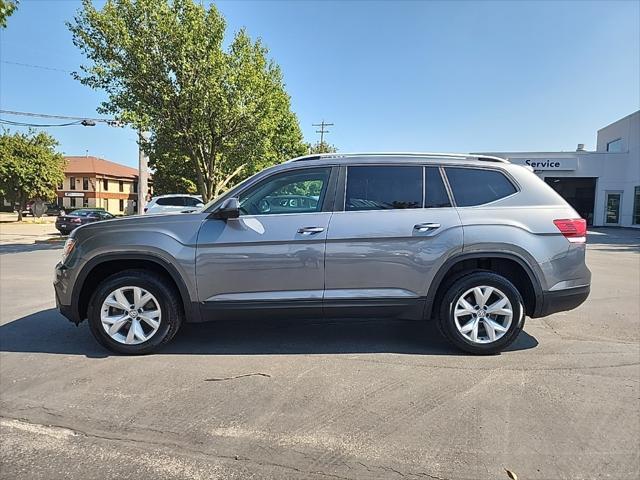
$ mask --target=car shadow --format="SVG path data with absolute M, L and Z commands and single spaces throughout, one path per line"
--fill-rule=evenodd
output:
M 258 355 L 388 353 L 420 355 L 465 355 L 444 341 L 433 322 L 404 321 L 387 319 L 307 320 L 271 320 L 262 322 L 256 319 L 249 321 L 221 321 L 199 324 L 186 324 L 171 343 L 161 350 L 161 354 L 236 355 Z M 86 321 L 76 327 L 53 309 L 48 309 L 24 317 L 0 326 L 0 352 L 49 353 L 71 355 L 82 355 L 93 358 L 101 358 L 113 355 L 99 345 L 92 337 Z M 523 331 L 507 351 L 516 351 L 534 348 L 539 344 L 534 337 Z

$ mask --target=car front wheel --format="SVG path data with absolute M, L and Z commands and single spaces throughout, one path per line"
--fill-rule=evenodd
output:
M 452 284 L 445 293 L 441 306 L 439 318 L 439 327 L 443 334 L 457 347 L 467 352 L 475 354 L 494 354 L 500 352 L 512 343 L 524 327 L 524 311 L 522 298 L 518 290 L 508 279 L 491 272 L 476 272 L 463 277 Z
M 177 332 L 182 322 L 182 311 L 178 294 L 168 281 L 157 275 L 141 270 L 125 270 L 109 277 L 100 284 L 92 296 L 88 309 L 88 318 L 91 331 L 99 343 L 114 352 L 133 355 L 151 353 L 172 339 Z

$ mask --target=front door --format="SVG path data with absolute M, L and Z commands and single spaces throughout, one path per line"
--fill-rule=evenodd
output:
M 613 192 L 607 191 L 605 194 L 605 225 L 620 225 L 620 215 L 621 207 L 622 191 L 617 191 Z
M 451 204 L 438 166 L 424 167 L 420 165 L 364 165 L 345 167 L 342 183 L 337 189 L 344 192 L 344 198 L 336 200 L 337 208 L 330 222 L 327 240 L 324 307 L 326 316 L 373 315 L 400 315 L 409 318 L 421 318 L 429 284 L 437 269 L 450 254 L 461 250 L 463 241 L 461 223 L 456 211 Z
M 300 168 L 272 175 L 239 193 L 241 212 L 240 218 L 227 220 L 207 219 L 199 232 L 196 266 L 198 296 L 205 316 L 229 318 L 236 312 L 258 310 L 260 318 L 271 314 L 280 316 L 290 312 L 309 315 L 321 314 L 322 295 L 324 286 L 324 266 L 325 242 L 331 214 L 327 201 L 331 198 L 327 193 L 332 171 L 331 167 L 317 168 Z

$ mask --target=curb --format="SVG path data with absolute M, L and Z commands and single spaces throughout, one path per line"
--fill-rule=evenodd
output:
M 66 241 L 67 237 L 62 237 L 58 238 L 53 238 L 41 240 L 35 240 L 34 243 L 37 244 L 52 244 L 63 243 Z

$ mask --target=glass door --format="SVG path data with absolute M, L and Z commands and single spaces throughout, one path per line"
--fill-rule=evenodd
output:
M 620 222 L 620 212 L 622 193 L 620 190 L 615 192 L 606 192 L 605 195 L 606 202 L 605 205 L 605 224 L 610 225 L 618 225 Z

